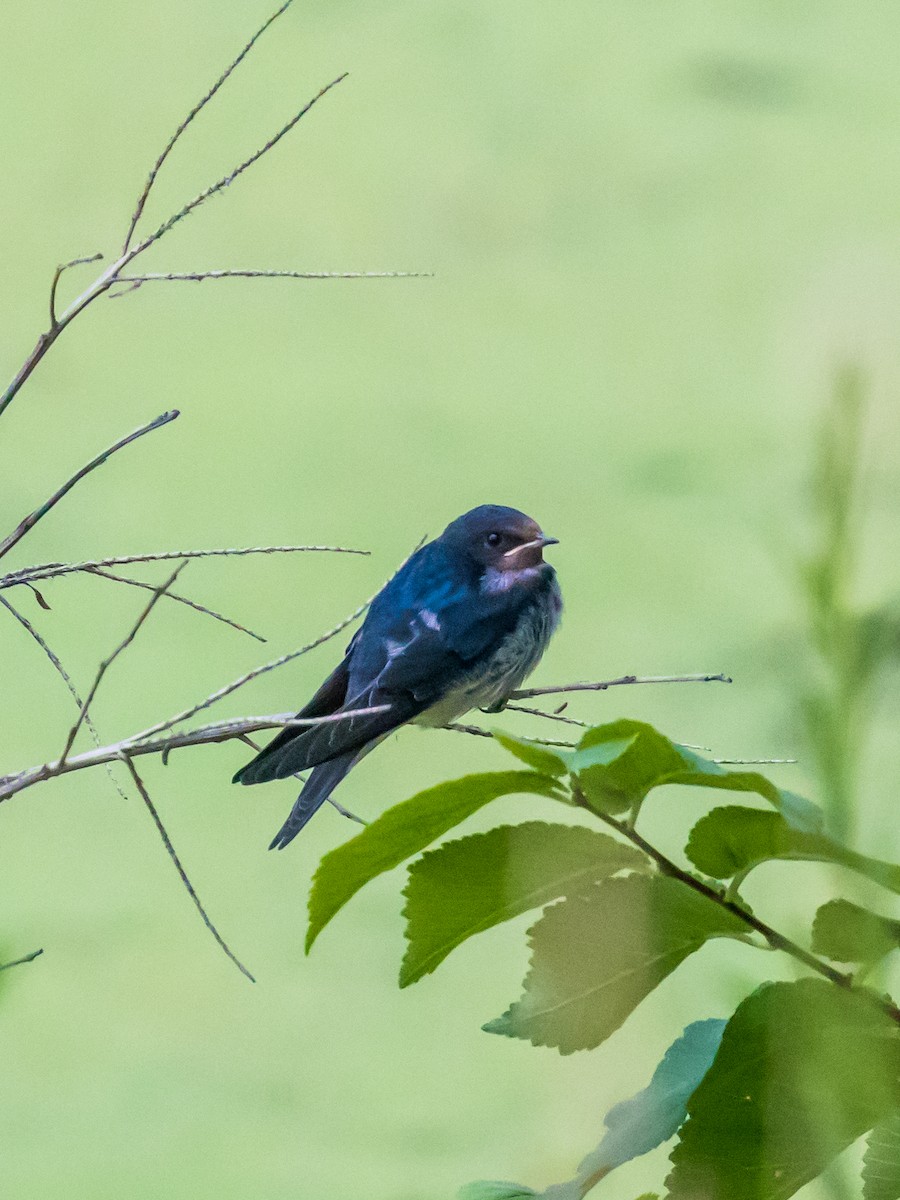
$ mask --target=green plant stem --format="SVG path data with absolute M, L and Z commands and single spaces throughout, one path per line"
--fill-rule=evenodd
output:
M 735 916 L 762 936 L 773 949 L 782 950 L 837 986 L 862 995 L 899 1026 L 900 1010 L 894 1003 L 856 986 L 852 976 L 841 973 L 754 915 L 735 901 L 722 894 L 681 868 L 645 839 L 635 829 L 624 822 L 592 808 L 578 790 L 574 788 L 573 793 L 577 805 L 589 812 L 647 854 L 663 873 L 676 879 Z

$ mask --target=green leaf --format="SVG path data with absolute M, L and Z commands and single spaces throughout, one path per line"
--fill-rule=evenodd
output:
M 622 720 L 588 730 L 583 736 L 571 761 L 570 769 L 587 801 L 600 812 L 615 814 L 638 808 L 652 788 L 669 785 L 697 786 L 724 790 L 757 793 L 774 806 L 794 828 L 811 833 L 821 831 L 824 816 L 817 806 L 795 794 L 778 788 L 758 772 L 728 771 L 719 764 L 669 740 L 651 726 L 637 721 Z
M 508 794 L 529 793 L 559 799 L 559 783 L 554 779 L 529 770 L 471 775 L 430 788 L 387 810 L 356 836 L 324 856 L 314 878 L 309 899 L 309 924 L 306 941 L 307 953 L 319 934 L 332 918 L 365 883 L 398 865 L 421 850 L 491 801 Z
M 582 1193 L 576 1180 L 559 1185 L 554 1185 L 539 1193 L 522 1185 L 498 1181 L 480 1181 L 466 1185 L 458 1194 L 459 1200 L 521 1200 L 530 1196 L 537 1200 L 582 1200 Z
M 781 813 L 756 810 L 740 806 L 724 806 L 715 809 L 701 819 L 692 829 L 686 849 L 687 856 L 700 871 L 716 879 L 728 879 L 760 863 L 774 859 L 788 859 L 833 862 L 851 869 L 896 892 L 900 892 L 900 868 L 892 864 L 869 858 L 848 849 L 825 834 L 803 832 L 792 826 Z
M 863 1200 L 900 1200 L 900 1110 L 895 1110 L 870 1133 L 863 1161 Z
M 812 947 L 815 952 L 837 961 L 860 963 L 875 963 L 900 945 L 900 922 L 873 913 L 846 900 L 837 899 L 825 903 L 817 911 L 812 930 Z
M 522 997 L 503 1016 L 485 1026 L 486 1031 L 530 1040 L 533 1044 L 555 1046 L 564 1054 L 597 1046 L 620 1026 L 633 1009 L 672 971 L 711 936 L 740 936 L 746 929 L 740 919 L 671 877 L 635 875 L 599 883 L 589 898 L 574 897 L 547 909 L 530 933 L 532 958 Z
M 672 1044 L 657 1068 L 648 1087 L 630 1099 L 615 1106 L 606 1116 L 607 1133 L 598 1147 L 581 1162 L 576 1178 L 537 1194 L 525 1189 L 517 1191 L 493 1191 L 480 1189 L 521 1187 L 509 1184 L 472 1184 L 460 1194 L 460 1200 L 487 1200 L 534 1195 L 540 1200 L 579 1200 L 616 1167 L 650 1151 L 674 1135 L 685 1118 L 687 1101 L 714 1060 L 726 1024 L 725 1020 L 705 1020 L 688 1025 L 681 1037 Z M 637 1200 L 659 1200 L 654 1194 L 646 1193 Z
M 583 735 L 571 763 L 571 771 L 588 802 L 600 812 L 614 814 L 624 812 L 639 804 L 660 779 L 685 767 L 684 759 L 674 745 L 650 725 L 632 720 L 621 720 L 592 728 Z
M 582 1161 L 578 1169 L 578 1179 L 583 1183 L 601 1178 L 617 1167 L 652 1150 L 673 1136 L 685 1119 L 688 1100 L 710 1068 L 719 1047 L 727 1021 L 708 1019 L 690 1024 L 668 1050 L 645 1089 L 611 1109 L 605 1120 L 608 1131 L 598 1147 Z
M 806 979 L 793 983 L 765 983 L 739 1006 L 726 1027 L 716 1060 L 688 1103 L 688 1116 L 671 1156 L 673 1169 L 667 1180 L 670 1200 L 784 1200 L 817 1175 L 846 1147 L 885 1117 L 900 1101 L 900 1038 L 893 1022 L 873 1005 L 871 996 L 847 991 L 823 980 Z
M 506 749 L 516 757 L 531 767 L 545 774 L 559 776 L 568 773 L 572 752 L 562 748 L 548 746 L 532 740 L 524 739 L 509 734 L 493 731 L 493 737 Z
M 642 870 L 650 865 L 645 854 L 602 833 L 584 827 L 532 822 L 515 826 L 506 826 L 445 844 L 417 860 L 409 869 L 409 882 L 405 890 L 408 946 L 399 981 L 403 987 L 431 972 L 457 946 L 472 935 L 563 896 L 590 894 L 597 882 L 625 869 Z

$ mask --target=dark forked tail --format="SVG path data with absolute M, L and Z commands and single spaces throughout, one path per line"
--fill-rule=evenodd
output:
M 328 798 L 350 769 L 359 756 L 358 752 L 353 750 L 314 768 L 296 801 L 287 820 L 271 843 L 269 849 L 282 849 L 287 846 Z

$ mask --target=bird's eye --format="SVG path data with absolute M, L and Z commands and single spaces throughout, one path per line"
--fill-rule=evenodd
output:
M 485 540 L 486 544 L 491 547 L 496 547 L 500 545 L 503 539 L 502 535 L 498 532 L 491 532 L 486 535 Z

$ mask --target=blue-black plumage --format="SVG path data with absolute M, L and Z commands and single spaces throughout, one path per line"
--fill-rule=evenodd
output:
M 235 783 L 254 784 L 287 777 L 314 767 L 289 816 L 269 848 L 283 848 L 294 838 L 357 761 L 392 731 L 409 722 L 442 726 L 474 707 L 497 708 L 537 665 L 558 623 L 563 605 L 554 569 L 543 560 L 543 548 L 556 542 L 523 512 L 503 506 L 483 505 L 458 518 L 437 538 L 416 552 L 378 594 L 340 663 L 297 717 L 330 717 L 363 709 L 379 710 L 302 728 L 287 727 L 233 778 Z

